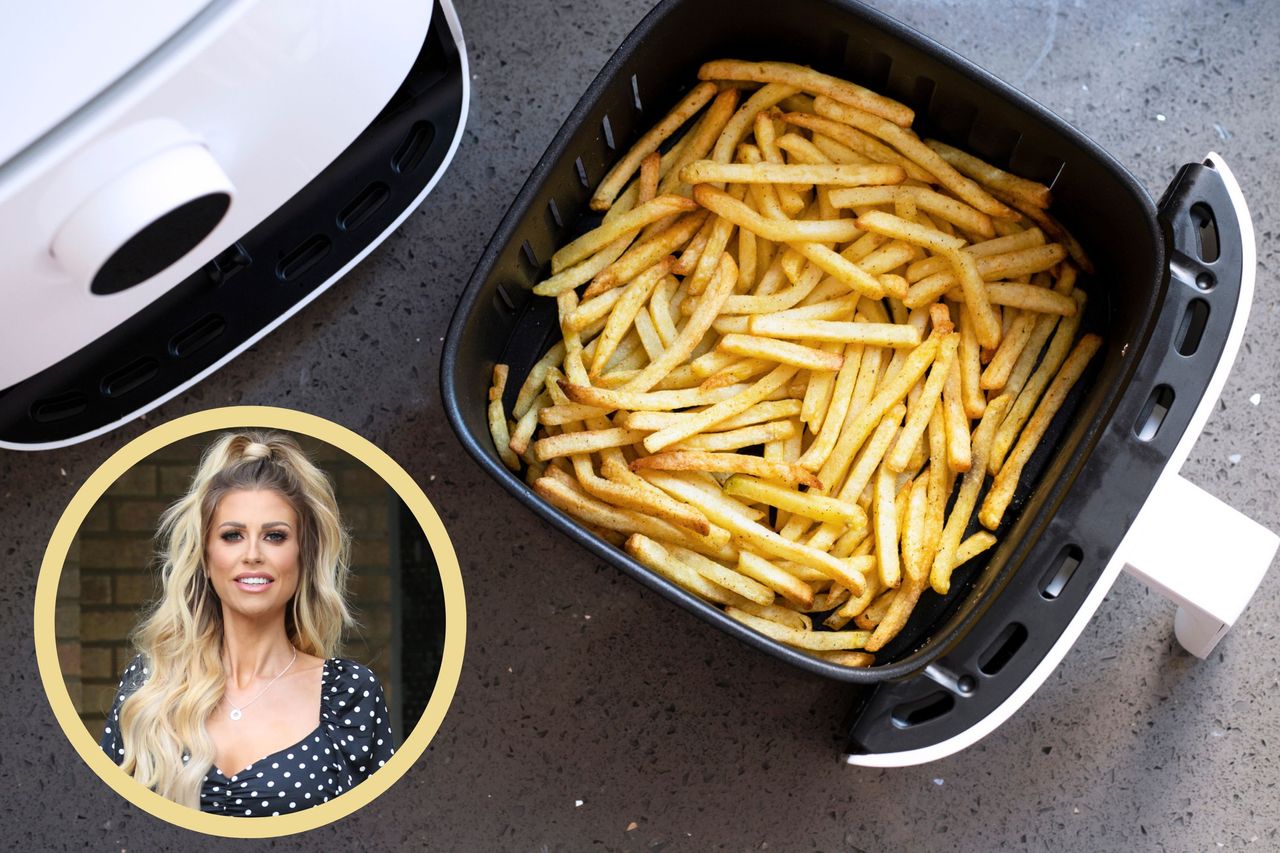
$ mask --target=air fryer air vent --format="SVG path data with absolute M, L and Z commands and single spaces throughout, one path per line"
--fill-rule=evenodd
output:
M 461 122 L 464 85 L 461 60 L 443 11 L 437 4 L 432 25 L 414 65 L 397 92 L 370 125 L 330 165 L 275 212 L 200 269 L 114 329 L 43 372 L 0 392 L 0 442 L 21 446 L 71 440 L 118 422 L 229 358 L 324 287 L 417 199 L 443 164 Z

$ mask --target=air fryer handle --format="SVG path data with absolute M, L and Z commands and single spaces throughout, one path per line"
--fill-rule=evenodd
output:
M 1191 421 L 1176 451 L 1118 550 L 1126 571 L 1180 606 L 1175 617 L 1175 636 L 1191 654 L 1205 659 L 1234 623 L 1258 588 L 1280 545 L 1280 537 L 1182 478 L 1177 472 L 1204 425 L 1204 417 Z M 1230 325 L 1220 361 L 1228 369 L 1236 354 L 1249 312 L 1255 268 L 1255 249 L 1250 215 L 1234 176 L 1221 158 L 1211 152 L 1203 163 L 1184 166 L 1161 200 L 1159 216 L 1170 237 L 1170 277 L 1184 284 L 1183 291 L 1200 290 L 1209 314 L 1230 312 Z M 1223 284 L 1239 285 L 1234 305 L 1214 305 L 1214 292 Z M 1185 308 L 1187 319 L 1180 334 L 1194 334 L 1200 315 Z M 1221 382 L 1213 382 L 1201 401 L 1212 405 L 1221 392 Z M 1176 363 L 1186 346 L 1180 343 L 1168 357 Z M 1206 572 L 1212 572 L 1212 582 L 1206 582 Z

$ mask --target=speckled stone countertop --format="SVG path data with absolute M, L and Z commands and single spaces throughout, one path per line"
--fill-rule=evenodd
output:
M 458 0 L 474 76 L 470 120 L 454 164 L 425 205 L 346 279 L 278 331 L 190 392 L 111 435 L 54 453 L 0 453 L 0 491 L 7 533 L 0 587 L 1 706 L 0 805 L 1 847 L 26 850 L 241 849 L 266 843 L 216 841 L 173 828 L 134 808 L 104 787 L 67 743 L 48 709 L 35 667 L 31 632 L 34 579 L 52 524 L 78 486 L 117 447 L 159 421 L 220 404 L 255 403 L 298 407 L 354 428 L 389 451 L 423 486 L 453 534 L 469 596 L 467 656 L 456 698 L 434 742 L 413 770 L 373 805 L 333 825 L 273 843 L 276 849 L 590 850 L 1195 850 L 1280 848 L 1278 798 L 1280 572 L 1272 572 L 1238 625 L 1206 663 L 1187 656 L 1172 641 L 1172 606 L 1123 576 L 1064 663 L 1013 719 L 970 749 L 931 765 L 889 772 L 840 765 L 838 734 L 849 699 L 847 688 L 796 672 L 667 604 L 542 525 L 480 472 L 459 447 L 442 413 L 437 380 L 442 338 L 457 296 L 507 205 L 589 80 L 651 4 L 644 2 Z M 1048 105 L 1106 148 L 1158 197 L 1179 166 L 1215 149 L 1227 158 L 1246 190 L 1259 236 L 1258 289 L 1241 357 L 1184 472 L 1191 481 L 1280 531 L 1280 312 L 1276 284 L 1280 157 L 1280 18 L 1266 2 L 1034 0 L 877 0 L 875 5 L 938 39 Z

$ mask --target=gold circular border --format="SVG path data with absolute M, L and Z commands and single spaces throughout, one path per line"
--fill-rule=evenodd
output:
M 74 496 L 55 527 L 41 566 L 35 595 L 34 628 L 37 663 L 48 700 L 63 731 L 88 766 L 120 796 L 154 816 L 185 829 L 222 837 L 267 838 L 308 831 L 323 826 L 354 812 L 385 792 L 416 762 L 441 725 L 459 681 L 465 643 L 465 597 L 459 563 L 445 527 L 420 487 L 392 458 L 374 444 L 349 429 L 319 417 L 294 410 L 263 406 L 237 406 L 213 409 L 184 416 L 151 429 L 116 452 L 91 475 Z M 91 509 L 116 478 L 154 452 L 178 440 L 209 431 L 252 427 L 281 429 L 305 434 L 343 449 L 375 471 L 405 502 L 426 534 L 441 576 L 446 610 L 445 645 L 438 678 L 424 713 L 394 756 L 379 771 L 345 794 L 304 811 L 275 817 L 249 818 L 208 814 L 175 803 L 142 786 L 122 771 L 101 749 L 75 711 L 58 659 L 54 627 L 57 587 L 71 542 Z

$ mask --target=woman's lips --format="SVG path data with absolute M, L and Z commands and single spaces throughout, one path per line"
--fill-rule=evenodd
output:
M 274 583 L 274 579 L 270 575 L 253 573 L 255 574 L 242 574 L 234 578 L 234 583 L 240 590 L 251 593 L 260 593 L 266 590 Z

